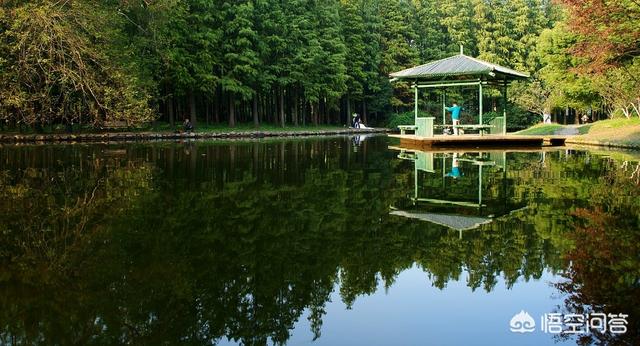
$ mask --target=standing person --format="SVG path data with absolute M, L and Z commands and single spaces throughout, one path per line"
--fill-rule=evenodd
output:
M 543 111 L 543 123 L 548 124 L 552 123 L 551 122 L 551 113 L 549 109 L 547 108 L 546 107 Z
M 452 106 L 453 107 L 444 107 L 447 111 L 451 112 L 454 134 L 457 135 L 459 134 L 458 128 L 454 126 L 460 125 L 460 111 L 464 109 L 455 102 L 454 102 Z

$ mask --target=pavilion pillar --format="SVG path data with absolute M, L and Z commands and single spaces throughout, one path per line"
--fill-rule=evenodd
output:
M 479 86 L 479 125 L 483 125 L 483 90 L 482 81 L 480 81 Z
M 442 111 L 443 119 L 442 124 L 445 125 L 446 125 L 446 89 L 443 88 L 442 91 L 442 98 L 441 96 L 442 102 Z
M 508 89 L 506 81 L 505 82 L 503 89 L 503 125 L 502 134 L 504 135 L 506 134 L 507 114 L 507 89 Z
M 414 125 L 416 125 L 417 127 L 418 121 L 418 111 L 419 93 L 419 89 L 417 83 L 417 81 L 415 85 L 414 83 L 415 95 L 414 116 Z

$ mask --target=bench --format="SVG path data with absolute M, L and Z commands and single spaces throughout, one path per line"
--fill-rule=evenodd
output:
M 464 129 L 479 130 L 481 136 L 488 132 L 493 128 L 494 128 L 494 125 L 481 125 L 477 124 L 459 125 L 445 124 L 447 125 L 434 125 L 434 128 L 442 129 L 447 128 L 460 129 Z
M 418 128 L 418 126 L 412 125 L 399 125 L 398 128 L 400 129 L 401 135 L 405 135 L 406 133 L 406 131 L 416 131 Z

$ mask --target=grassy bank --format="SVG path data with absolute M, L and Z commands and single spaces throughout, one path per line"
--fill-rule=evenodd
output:
M 22 133 L 16 134 L 0 132 L 0 143 L 46 143 L 69 142 L 115 142 L 138 141 L 173 140 L 190 139 L 236 139 L 290 137 L 298 137 L 321 136 L 383 133 L 387 130 L 383 128 L 355 129 L 336 126 L 317 126 L 287 127 L 283 128 L 274 126 L 256 128 L 252 126 L 240 126 L 232 128 L 222 127 L 208 127 L 200 128 L 194 132 L 185 132 L 168 127 L 164 129 L 159 128 L 135 131 L 100 131 L 65 133 Z
M 539 124 L 525 130 L 517 132 L 516 134 L 527 135 L 561 135 L 566 134 L 571 136 L 567 143 L 612 146 L 619 146 L 640 149 L 640 118 L 636 118 L 610 119 L 588 124 L 578 125 Z

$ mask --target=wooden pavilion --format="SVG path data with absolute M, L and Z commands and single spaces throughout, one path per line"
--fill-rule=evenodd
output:
M 414 138 L 434 138 L 434 128 L 449 127 L 478 130 L 481 136 L 486 132 L 495 135 L 505 135 L 507 131 L 507 112 L 506 108 L 507 102 L 507 89 L 510 83 L 517 80 L 528 80 L 529 74 L 491 63 L 465 55 L 462 47 L 460 47 L 460 54 L 444 59 L 431 62 L 427 64 L 414 67 L 390 74 L 392 81 L 405 81 L 410 83 L 415 92 L 415 126 L 399 126 L 402 136 L 408 130 L 415 131 Z M 458 87 L 478 86 L 478 124 L 446 125 L 446 89 Z M 422 89 L 439 89 L 444 90 L 442 98 L 443 125 L 434 124 L 435 117 L 418 117 L 419 91 Z M 501 88 L 503 98 L 503 107 L 502 117 L 496 117 L 486 125 L 483 120 L 483 89 L 488 87 Z

